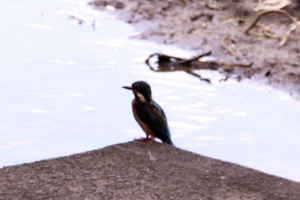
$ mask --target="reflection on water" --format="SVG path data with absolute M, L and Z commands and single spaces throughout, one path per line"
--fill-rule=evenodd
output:
M 133 33 L 130 27 L 104 14 L 89 9 L 82 2 L 57 0 L 46 2 L 28 0 L 21 3 L 17 1 L 1 1 L 0 6 L 7 8 L 0 13 L 1 70 L 0 77 L 0 111 L 0 166 L 10 165 L 73 154 L 103 147 L 109 145 L 133 140 L 133 138 L 144 137 L 144 134 L 133 118 L 130 105 L 133 95 L 120 87 L 142 79 L 151 84 L 154 98 L 164 109 L 167 115 L 174 143 L 177 147 L 215 158 L 240 164 L 272 174 L 300 181 L 299 136 L 299 124 L 300 110 L 299 103 L 291 99 L 288 94 L 244 82 L 239 83 L 235 81 L 219 82 L 220 76 L 217 72 L 202 71 L 200 76 L 211 79 L 211 85 L 183 72 L 163 73 L 154 73 L 143 62 L 153 51 L 185 57 L 192 57 L 191 53 L 182 51 L 171 46 L 160 46 L 143 41 L 131 40 L 126 37 Z M 90 24 L 78 25 L 78 22 L 62 12 L 78 14 L 90 22 L 95 21 L 95 32 Z
M 211 83 L 210 79 L 206 78 L 202 78 L 201 75 L 196 73 L 195 70 L 200 70 L 207 69 L 211 70 L 216 71 L 224 75 L 224 79 L 219 80 L 224 82 L 230 78 L 234 78 L 240 81 L 244 79 L 248 79 L 255 75 L 257 70 L 255 68 L 251 68 L 252 63 L 232 63 L 218 62 L 216 57 L 211 57 L 211 51 L 200 54 L 192 58 L 185 58 L 168 55 L 160 53 L 156 53 L 152 54 L 147 58 L 145 62 L 149 67 L 152 71 L 159 72 L 166 72 L 183 71 L 193 76 L 198 78 L 202 81 L 207 81 L 205 82 Z M 152 61 L 154 57 L 158 57 L 156 61 Z M 153 64 L 157 65 L 156 68 L 151 65 Z

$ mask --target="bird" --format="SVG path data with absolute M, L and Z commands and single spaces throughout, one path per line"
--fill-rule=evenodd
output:
M 134 95 L 134 99 L 132 101 L 132 109 L 135 120 L 136 120 L 146 134 L 146 138 L 140 139 L 138 140 L 141 141 L 147 142 L 150 140 L 155 140 L 155 138 L 159 138 L 162 142 L 168 144 L 173 145 L 171 138 L 170 130 L 168 124 L 167 119 L 163 110 L 152 98 L 152 94 L 150 85 L 144 81 L 138 81 L 129 86 L 123 86 L 124 89 L 132 90 Z

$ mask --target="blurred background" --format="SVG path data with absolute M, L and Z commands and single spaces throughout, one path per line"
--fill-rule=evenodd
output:
M 160 45 L 142 40 L 130 39 L 136 33 L 131 26 L 115 19 L 115 17 L 104 12 L 100 12 L 87 5 L 87 1 L 65 0 L 40 1 L 26 0 L 22 1 L 13 0 L 0 2 L 2 9 L 0 16 L 0 70 L 0 167 L 19 164 L 74 154 L 101 148 L 110 145 L 127 142 L 146 136 L 134 119 L 131 110 L 132 93 L 120 87 L 142 79 L 151 85 L 154 98 L 164 109 L 168 119 L 173 141 L 176 147 L 210 157 L 243 165 L 271 174 L 300 182 L 300 137 L 299 133 L 300 103 L 290 97 L 288 93 L 271 89 L 266 86 L 250 83 L 246 80 L 239 82 L 232 80 L 225 82 L 218 82 L 223 77 L 217 72 L 201 70 L 201 75 L 212 80 L 211 85 L 183 72 L 159 73 L 152 72 L 144 62 L 151 53 L 158 52 L 187 58 L 195 55 L 195 52 L 182 50 L 174 46 Z

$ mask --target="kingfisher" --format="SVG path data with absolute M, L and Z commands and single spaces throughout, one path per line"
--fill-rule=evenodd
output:
M 138 140 L 146 142 L 150 140 L 155 140 L 155 138 L 159 138 L 163 142 L 172 145 L 171 137 L 169 128 L 165 114 L 162 108 L 152 99 L 152 95 L 151 88 L 149 84 L 143 81 L 137 81 L 132 84 L 132 86 L 124 86 L 123 89 L 133 90 L 134 98 L 132 102 L 132 109 L 135 120 L 136 120 L 146 134 L 146 138 L 140 139 Z

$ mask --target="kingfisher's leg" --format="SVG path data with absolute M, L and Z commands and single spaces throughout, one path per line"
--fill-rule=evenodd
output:
M 150 139 L 148 133 L 146 138 L 137 139 L 135 140 L 145 142 L 152 141 L 154 140 L 151 138 Z

